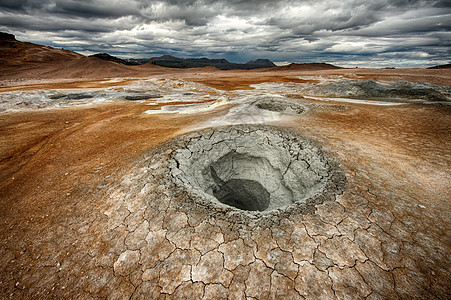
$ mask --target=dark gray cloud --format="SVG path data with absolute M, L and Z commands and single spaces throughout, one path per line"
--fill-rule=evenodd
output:
M 323 61 L 351 66 L 359 64 L 370 66 L 394 65 L 399 66 L 423 66 L 448 62 L 450 58 L 451 24 L 451 3 L 446 0 L 298 0 L 225 0 L 165 0 L 161 1 L 127 0 L 0 0 L 0 30 L 14 33 L 19 39 L 68 49 L 88 54 L 101 51 L 124 57 L 147 57 L 166 53 L 186 57 L 206 56 L 214 58 L 223 57 L 233 61 L 246 61 L 262 57 L 278 61 L 306 62 Z
M 55 5 L 51 6 L 47 9 L 49 13 L 56 13 L 63 14 L 71 16 L 76 16 L 84 18 L 114 18 L 131 15 L 139 15 L 139 11 L 137 7 L 126 2 L 116 3 L 110 6 L 102 5 L 92 1 L 72 1 L 65 1 L 55 2 Z

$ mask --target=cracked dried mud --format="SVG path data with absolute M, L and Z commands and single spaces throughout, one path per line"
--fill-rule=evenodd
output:
M 246 72 L 224 72 L 215 77 L 213 73 L 177 74 L 178 79 L 162 78 L 117 83 L 117 90 L 135 89 L 141 84 L 140 94 L 158 94 L 160 98 L 129 101 L 109 99 L 105 102 L 29 109 L 25 106 L 9 107 L 0 115 L 0 216 L 0 299 L 28 299 L 345 299 L 449 299 L 451 295 L 450 252 L 451 106 L 425 103 L 406 103 L 383 106 L 326 99 L 305 98 L 301 91 L 311 80 L 286 81 L 295 74 L 271 74 L 271 80 L 259 82 L 252 90 L 239 88 L 250 83 Z M 355 73 L 354 77 L 400 79 L 399 70 L 378 71 L 368 74 Z M 47 95 L 92 93 L 86 89 L 63 91 L 49 83 Z M 311 71 L 312 80 L 337 80 L 337 75 Z M 249 207 L 231 207 L 232 201 L 244 202 L 244 198 L 255 200 Z M 447 73 L 421 79 L 437 84 Z M 250 105 L 260 96 L 265 99 L 260 106 Z M 170 114 L 163 108 L 177 106 Z M 410 79 L 419 75 L 410 73 L 405 76 Z M 352 76 L 345 69 L 342 76 Z

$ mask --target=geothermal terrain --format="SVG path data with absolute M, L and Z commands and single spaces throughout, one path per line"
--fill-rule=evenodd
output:
M 0 298 L 110 299 L 365 299 L 449 299 L 451 295 L 450 253 L 451 129 L 451 69 L 343 69 L 324 64 L 301 64 L 263 69 L 222 71 L 213 67 L 181 69 L 167 68 L 150 63 L 134 66 L 84 56 L 68 51 L 20 42 L 10 38 L 1 41 L 0 106 Z

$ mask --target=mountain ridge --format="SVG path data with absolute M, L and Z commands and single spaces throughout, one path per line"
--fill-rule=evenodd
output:
M 192 68 L 215 67 L 221 70 L 232 70 L 234 69 L 245 70 L 276 67 L 274 63 L 268 59 L 259 59 L 243 63 L 233 63 L 224 58 L 216 59 L 210 59 L 205 57 L 197 58 L 181 58 L 165 54 L 159 57 L 154 57 L 147 59 L 129 59 L 125 60 L 110 55 L 106 53 L 100 53 L 91 56 L 102 59 L 116 62 L 128 65 L 141 65 L 149 62 L 160 66 L 172 68 L 179 68 L 183 69 Z
M 343 69 L 343 67 L 336 66 L 328 63 L 292 63 L 290 64 L 285 66 L 281 66 L 277 67 L 277 70 L 320 70 L 339 69 Z
M 112 67 L 111 63 L 121 65 L 125 67 L 134 67 L 148 65 L 153 65 L 161 67 L 183 69 L 212 67 L 221 70 L 251 70 L 255 69 L 278 70 L 290 70 L 303 69 L 310 66 L 308 69 L 334 69 L 341 68 L 331 65 L 322 63 L 312 64 L 292 64 L 288 66 L 278 67 L 273 62 L 268 59 L 258 59 L 244 63 L 233 63 L 224 58 L 216 59 L 210 59 L 205 57 L 199 58 L 180 58 L 166 54 L 158 57 L 153 57 L 146 59 L 122 59 L 111 55 L 107 53 L 98 53 L 93 55 L 87 56 L 68 50 L 51 47 L 17 40 L 13 34 L 0 32 L 0 62 L 4 68 L 11 69 L 20 69 L 32 67 L 39 67 L 40 65 L 61 64 L 74 60 L 85 58 L 92 59 L 98 59 L 107 63 Z

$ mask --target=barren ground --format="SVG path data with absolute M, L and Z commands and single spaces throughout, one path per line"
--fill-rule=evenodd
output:
M 274 72 L 266 71 L 186 71 L 162 72 L 114 81 L 103 81 L 99 78 L 66 80 L 62 81 L 50 78 L 46 80 L 4 81 L 0 92 L 56 91 L 115 88 L 122 90 L 151 78 L 166 101 L 108 101 L 98 104 L 30 109 L 22 106 L 0 113 L 0 298 L 115 298 L 234 299 L 256 298 L 313 299 L 357 298 L 380 299 L 447 299 L 451 297 L 450 275 L 451 106 L 423 104 L 377 105 L 304 98 L 283 86 L 318 82 L 324 79 L 372 79 L 380 81 L 421 81 L 450 86 L 451 72 L 446 70 L 347 70 Z M 196 129 L 247 122 L 286 127 L 318 143 L 339 162 L 348 182 L 344 192 L 333 201 L 319 205 L 313 214 L 294 213 L 272 224 L 238 224 L 210 213 L 192 202 L 190 195 L 176 189 L 170 178 L 166 164 L 172 150 L 179 145 L 173 139 Z M 243 96 L 251 98 L 254 94 L 286 95 L 310 109 L 303 115 L 256 115 L 250 120 L 240 117 L 230 119 L 230 113 Z M 224 105 L 195 108 L 193 112 L 182 112 L 180 104 L 209 105 L 219 102 L 223 97 L 230 100 Z M 178 113 L 167 113 L 170 106 L 177 108 Z M 266 82 L 270 84 L 265 90 L 257 85 Z M 195 93 L 186 99 L 182 91 Z

